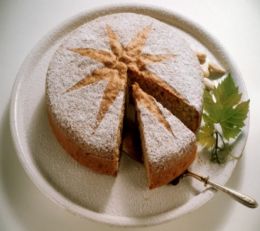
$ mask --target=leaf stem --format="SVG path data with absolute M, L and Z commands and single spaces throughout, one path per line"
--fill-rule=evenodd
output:
M 212 161 L 217 162 L 219 164 L 221 164 L 221 161 L 219 157 L 219 152 L 225 149 L 226 144 L 222 135 L 216 128 L 214 131 L 215 140 L 215 144 L 213 149 L 211 153 L 212 157 Z M 222 144 L 221 145 L 220 147 L 220 140 Z

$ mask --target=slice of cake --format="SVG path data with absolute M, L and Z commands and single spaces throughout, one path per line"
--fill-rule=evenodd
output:
M 162 104 L 183 121 L 193 132 L 198 128 L 201 116 L 203 87 L 202 78 L 202 71 L 196 56 L 185 40 L 180 37 L 176 28 L 145 15 L 130 13 L 119 13 L 99 17 L 86 23 L 70 33 L 61 43 L 50 62 L 47 74 L 46 87 L 46 98 L 50 124 L 57 139 L 68 153 L 82 164 L 99 173 L 117 175 L 120 155 L 121 137 L 125 108 L 129 109 L 128 90 L 132 82 L 138 82 L 145 91 L 153 96 Z
M 193 132 L 188 129 L 185 125 L 152 97 L 147 94 L 140 88 L 138 84 L 133 84 L 133 96 L 135 101 L 141 139 L 144 163 L 147 173 L 149 187 L 150 189 L 165 185 L 183 173 L 190 165 L 193 161 L 196 155 L 196 138 Z

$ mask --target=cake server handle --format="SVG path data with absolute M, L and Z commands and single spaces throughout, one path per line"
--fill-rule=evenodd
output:
M 223 192 L 227 194 L 237 201 L 246 206 L 250 208 L 256 208 L 258 205 L 257 201 L 251 197 L 224 186 L 220 185 L 209 180 L 209 177 L 205 177 L 187 170 L 184 175 L 185 176 L 190 176 L 202 182 L 204 182 L 205 186 L 209 185 L 213 187 L 215 189 Z

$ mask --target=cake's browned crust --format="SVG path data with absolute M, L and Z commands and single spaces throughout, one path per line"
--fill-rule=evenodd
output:
M 117 175 L 119 162 L 119 151 L 115 149 L 114 157 L 116 158 L 112 159 L 108 159 L 102 158 L 101 157 L 88 152 L 84 150 L 70 138 L 66 135 L 66 134 L 54 121 L 50 112 L 48 112 L 48 115 L 49 123 L 55 136 L 64 149 L 76 160 L 81 164 L 85 166 L 98 173 L 115 176 Z
M 185 172 L 192 163 L 194 160 L 196 156 L 196 152 L 197 148 L 195 143 L 192 143 L 189 148 L 184 152 L 186 152 L 183 156 L 183 158 L 177 160 L 173 158 L 165 163 L 164 167 L 162 168 L 154 169 L 154 165 L 153 167 L 149 162 L 148 164 L 148 168 L 147 168 L 149 172 L 147 173 L 149 176 L 148 180 L 149 188 L 152 189 L 169 183 Z M 147 155 L 145 153 L 144 151 L 144 155 Z M 175 166 L 174 168 L 171 166 Z

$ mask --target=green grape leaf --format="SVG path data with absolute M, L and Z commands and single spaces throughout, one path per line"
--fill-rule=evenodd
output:
M 220 122 L 220 125 L 222 129 L 224 138 L 228 140 L 231 138 L 235 138 L 240 132 L 244 125 L 244 120 L 246 119 L 249 108 L 249 100 L 247 100 L 230 109 L 231 110 L 226 110 L 225 115 Z
M 223 81 L 219 83 L 217 87 L 214 88 L 211 92 L 205 91 L 204 96 L 204 113 L 203 118 L 206 123 L 216 124 L 220 124 L 222 129 L 224 138 L 228 140 L 237 137 L 241 130 L 244 125 L 244 121 L 247 116 L 249 108 L 249 101 L 240 102 L 242 94 L 240 93 L 238 88 L 235 83 L 230 73 Z
M 213 148 L 215 143 L 214 132 L 214 126 L 212 124 L 208 124 L 202 127 L 201 128 L 198 133 L 197 136 L 198 141 L 205 147 L 209 149 L 211 149 Z
M 230 74 L 217 86 L 219 87 L 214 88 L 212 92 L 215 98 L 216 98 L 216 102 L 220 103 L 221 101 L 222 106 L 228 107 L 232 107 L 240 102 L 242 94 L 238 92 L 240 91 L 239 90 Z
M 199 143 L 210 151 L 211 161 L 215 162 L 220 164 L 226 162 L 227 158 L 231 150 L 227 148 L 230 139 L 235 139 L 239 134 L 244 126 L 244 122 L 247 117 L 249 109 L 249 100 L 245 101 L 241 101 L 242 96 L 231 75 L 232 74 L 228 74 L 215 88 L 210 91 L 205 90 L 203 100 L 204 98 L 204 104 L 203 113 L 202 117 L 204 122 L 197 135 L 197 139 Z

